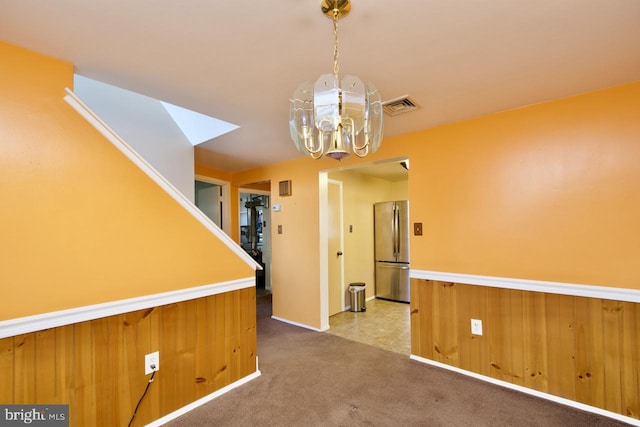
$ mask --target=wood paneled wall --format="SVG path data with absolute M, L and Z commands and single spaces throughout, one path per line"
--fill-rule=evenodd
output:
M 156 350 L 160 351 L 160 367 L 137 413 L 133 425 L 144 425 L 255 372 L 256 368 L 256 346 L 255 287 L 231 292 L 7 338 L 0 340 L 0 402 L 20 404 L 70 404 L 70 426 L 126 426 L 149 380 L 144 374 L 144 355 Z
M 608 300 L 423 280 L 411 279 L 411 326 L 412 354 L 500 380 L 579 402 L 634 418 L 640 418 L 640 304 Z M 483 336 L 471 335 L 471 318 L 483 321 Z

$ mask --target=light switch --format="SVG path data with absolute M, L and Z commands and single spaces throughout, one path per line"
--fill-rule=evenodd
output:
M 414 235 L 416 236 L 420 236 L 423 234 L 422 223 L 414 223 Z
M 277 228 L 277 232 L 278 234 L 282 234 L 283 233 L 282 229 L 282 225 L 278 225 Z

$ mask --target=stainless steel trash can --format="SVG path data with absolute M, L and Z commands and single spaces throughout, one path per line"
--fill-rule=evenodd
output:
M 366 304 L 365 283 L 351 283 L 348 289 L 350 296 L 350 304 L 351 308 L 350 311 L 355 312 L 360 312 L 366 310 Z

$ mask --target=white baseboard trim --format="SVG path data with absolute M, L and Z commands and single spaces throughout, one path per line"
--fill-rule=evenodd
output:
M 521 392 L 558 403 L 567 406 L 604 416 L 637 426 L 640 426 L 640 420 L 602 409 L 550 394 L 489 377 L 442 363 L 411 354 L 410 358 L 419 362 L 445 369 L 484 381 L 490 383 Z
M 260 376 L 262 374 L 258 369 L 257 371 L 231 384 L 189 404 L 147 425 L 149 427 L 161 426 L 179 417 L 196 408 L 205 404 L 237 387 L 243 385 Z
M 456 273 L 432 271 L 410 269 L 410 278 L 417 279 L 432 280 L 473 285 L 482 286 L 557 294 L 623 301 L 636 303 L 640 302 L 640 290 L 613 287 L 566 283 L 488 276 L 473 275 Z
M 173 291 L 87 306 L 2 321 L 0 321 L 0 338 L 4 338 L 37 331 L 81 322 L 163 305 L 230 292 L 255 286 L 255 277 L 246 278 Z
M 308 325 L 295 322 L 285 319 L 274 316 L 271 316 L 272 319 L 285 323 L 295 326 L 311 330 L 318 332 L 323 332 L 329 329 L 329 328 L 324 329 L 320 329 L 312 327 Z

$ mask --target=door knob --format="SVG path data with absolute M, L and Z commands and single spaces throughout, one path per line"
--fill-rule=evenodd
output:
M 343 252 L 342 251 L 338 251 L 337 254 L 337 256 L 342 256 L 343 254 Z

